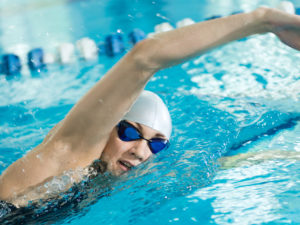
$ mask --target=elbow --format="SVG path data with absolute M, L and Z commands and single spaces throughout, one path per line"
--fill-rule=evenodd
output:
M 158 41 L 155 39 L 149 38 L 142 41 L 141 41 L 134 46 L 130 53 L 130 55 L 137 68 L 142 70 L 143 71 L 153 74 L 159 70 L 163 68 L 163 67 L 158 61 L 158 55 L 157 57 L 159 46 Z

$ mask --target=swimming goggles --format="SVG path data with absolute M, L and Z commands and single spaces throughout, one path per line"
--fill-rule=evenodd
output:
M 129 123 L 123 120 L 117 125 L 118 131 L 118 135 L 121 140 L 124 141 L 128 142 L 129 141 L 133 141 L 142 139 L 147 141 L 147 143 L 152 153 L 155 154 L 159 152 L 164 149 L 166 149 L 168 148 L 170 144 L 168 140 L 167 139 L 157 138 L 147 139 L 143 137 L 138 129 Z

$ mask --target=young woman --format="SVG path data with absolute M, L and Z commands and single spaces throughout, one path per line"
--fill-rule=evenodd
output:
M 18 206 L 27 203 L 18 201 L 20 197 L 26 195 L 28 200 L 33 200 L 38 197 L 29 194 L 34 188 L 55 176 L 59 176 L 65 171 L 75 170 L 89 167 L 98 158 L 102 163 L 99 167 L 115 175 L 121 174 L 146 161 L 154 154 L 167 147 L 171 129 L 171 121 L 165 105 L 155 94 L 142 91 L 149 80 L 157 71 L 183 62 L 218 46 L 250 35 L 271 32 L 278 36 L 281 41 L 293 48 L 300 49 L 300 17 L 269 8 L 260 8 L 252 12 L 239 14 L 223 18 L 203 22 L 164 33 L 158 34 L 139 43 L 128 53 L 87 93 L 83 96 L 62 121 L 51 130 L 43 142 L 25 156 L 11 165 L 0 177 L 0 199 L 14 204 Z

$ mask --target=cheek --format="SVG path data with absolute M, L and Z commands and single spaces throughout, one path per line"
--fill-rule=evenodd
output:
M 120 140 L 116 140 L 114 144 L 114 153 L 116 156 L 120 156 L 121 155 L 125 152 L 127 147 L 126 148 L 127 144 L 126 146 L 127 143 Z
M 110 158 L 118 158 L 129 149 L 132 143 L 130 142 L 124 142 L 118 138 L 116 137 L 117 138 L 112 138 L 112 139 L 108 147 L 107 151 L 106 151 Z

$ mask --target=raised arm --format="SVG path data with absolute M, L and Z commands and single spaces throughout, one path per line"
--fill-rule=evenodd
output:
M 116 124 L 122 117 L 140 93 L 149 79 L 159 70 L 182 62 L 201 54 L 213 48 L 238 39 L 254 34 L 269 32 L 273 32 L 279 36 L 285 43 L 295 48 L 300 49 L 300 18 L 294 15 L 290 15 L 277 10 L 265 8 L 261 8 L 249 13 L 244 13 L 209 21 L 199 23 L 171 31 L 155 35 L 153 38 L 146 39 L 140 43 L 109 71 L 75 106 L 67 116 L 60 134 L 63 136 L 78 135 L 85 138 L 86 143 L 95 144 L 100 137 L 107 135 Z

